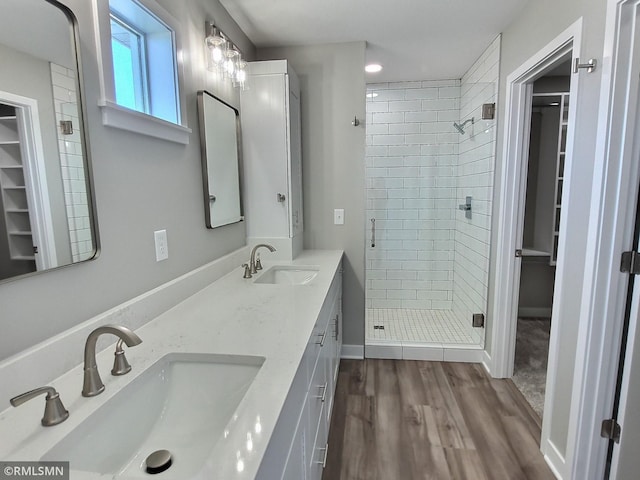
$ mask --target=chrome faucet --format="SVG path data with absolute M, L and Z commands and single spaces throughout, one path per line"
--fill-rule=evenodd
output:
M 249 264 L 245 268 L 246 262 L 243 266 L 245 269 L 245 273 L 244 278 L 251 278 L 251 274 L 258 273 L 258 270 L 262 270 L 262 265 L 260 265 L 260 259 L 258 259 L 258 263 L 256 263 L 256 251 L 261 247 L 268 248 L 270 252 L 274 252 L 277 250 L 270 245 L 266 243 L 260 243 L 254 247 L 251 251 L 251 257 L 249 260 Z M 247 277 L 247 267 L 249 271 L 249 275 Z
M 140 344 L 142 341 L 138 335 L 126 327 L 118 325 L 104 325 L 93 330 L 89 335 L 85 344 L 84 357 L 84 379 L 82 395 L 86 397 L 91 397 L 100 394 L 105 388 L 98 371 L 96 361 L 96 344 L 99 336 L 106 333 L 115 335 L 121 339 L 127 346 L 131 347 Z
M 27 392 L 10 399 L 11 406 L 17 407 L 29 400 L 46 393 L 46 399 L 44 415 L 41 420 L 41 424 L 46 427 L 56 425 L 63 422 L 69 417 L 69 413 L 64 406 L 57 391 L 53 387 L 45 386 Z

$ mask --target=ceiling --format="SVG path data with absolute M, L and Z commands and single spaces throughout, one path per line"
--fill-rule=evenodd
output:
M 377 74 L 367 74 L 367 83 L 460 78 L 491 42 L 517 15 L 529 0 L 285 0 L 220 0 L 223 5 L 256 47 L 296 46 L 359 41 L 367 41 L 366 57 L 367 63 L 381 63 L 385 69 Z

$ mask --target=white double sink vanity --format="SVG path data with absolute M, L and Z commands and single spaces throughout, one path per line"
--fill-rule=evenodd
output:
M 70 414 L 66 421 L 48 428 L 40 424 L 44 408 L 44 396 L 0 412 L 0 458 L 6 461 L 70 461 L 71 479 L 119 478 L 204 479 L 320 479 L 327 452 L 327 440 L 342 340 L 342 296 L 341 251 L 305 251 L 293 261 L 269 261 L 268 254 L 263 255 L 264 270 L 246 280 L 236 260 L 247 256 L 245 248 L 114 309 L 0 364 L 0 382 L 4 382 L 3 394 L 16 395 L 23 386 L 40 387 L 39 380 L 55 388 Z M 89 399 L 81 395 L 83 380 L 82 349 L 86 333 L 106 323 L 127 324 L 142 340 L 142 344 L 124 350 L 133 370 L 123 376 L 110 375 L 114 359 L 114 336 L 103 334 L 96 360 L 106 390 Z M 147 472 L 148 455 L 164 449 L 170 457 L 170 467 L 155 475 Z M 65 373 L 46 378 L 57 369 L 37 364 L 57 361 L 74 366 Z M 152 311 L 172 297 L 176 302 L 154 316 Z

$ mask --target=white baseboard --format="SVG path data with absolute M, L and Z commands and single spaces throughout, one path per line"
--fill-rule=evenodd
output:
M 481 362 L 488 374 L 491 376 L 492 364 L 492 359 L 491 357 L 485 349 L 483 353 Z
M 528 307 L 518 307 L 518 317 L 524 317 L 545 318 L 551 318 L 552 312 L 552 308 Z
M 343 344 L 341 351 L 341 359 L 364 359 L 364 345 L 349 345 Z

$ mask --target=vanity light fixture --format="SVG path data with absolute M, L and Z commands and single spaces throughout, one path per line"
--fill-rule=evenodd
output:
M 220 29 L 210 22 L 206 22 L 206 29 L 207 35 L 205 39 L 205 43 L 207 50 L 207 66 L 208 70 L 222 74 L 226 78 L 231 80 L 233 85 L 243 90 L 246 88 L 246 81 L 247 77 L 246 70 L 247 62 L 243 60 L 239 49 Z
M 380 72 L 383 68 L 382 65 L 376 63 L 372 63 L 365 66 L 365 71 L 368 73 L 376 73 Z

